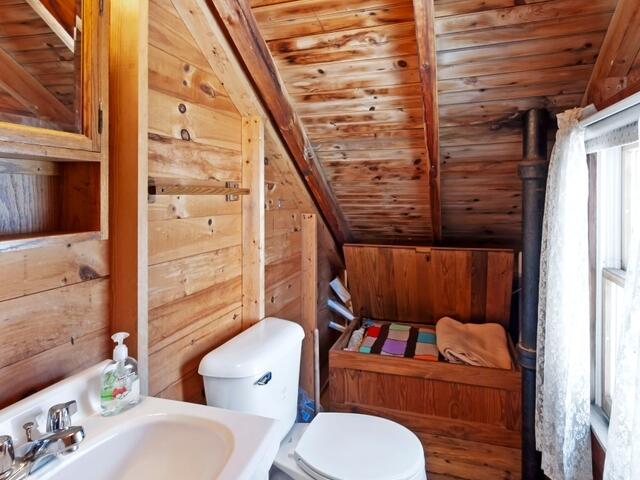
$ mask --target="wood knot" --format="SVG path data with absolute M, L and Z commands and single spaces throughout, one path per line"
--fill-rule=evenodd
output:
M 211 97 L 215 97 L 215 91 L 211 85 L 204 83 L 200 85 L 200 88 L 202 92 Z
M 186 113 L 187 109 L 186 105 L 184 103 L 180 103 L 178 107 L 179 112 L 183 114 Z
M 181 132 L 181 136 L 182 140 L 189 141 L 191 140 L 191 138 L 190 134 L 187 129 L 182 129 Z
M 92 280 L 100 277 L 99 276 L 98 273 L 92 268 L 86 265 L 84 265 L 79 268 L 79 276 L 83 281 Z

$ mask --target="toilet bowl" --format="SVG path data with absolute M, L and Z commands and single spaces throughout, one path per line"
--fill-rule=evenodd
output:
M 282 478 L 296 480 L 353 480 L 357 479 L 378 480 L 426 480 L 423 450 L 419 440 L 412 432 L 394 422 L 374 416 L 343 413 L 321 413 L 309 424 L 296 424 L 282 442 L 275 460 L 271 479 L 276 480 Z M 279 476 L 280 472 L 285 474 L 285 477 Z
M 348 413 L 319 413 L 310 424 L 296 424 L 300 354 L 304 332 L 299 325 L 282 319 L 266 318 L 206 355 L 200 363 L 199 372 L 203 377 L 207 405 L 257 414 L 277 419 L 279 427 L 273 448 L 278 450 L 269 476 L 273 480 L 426 480 L 424 453 L 421 443 L 415 434 L 399 424 L 379 417 Z

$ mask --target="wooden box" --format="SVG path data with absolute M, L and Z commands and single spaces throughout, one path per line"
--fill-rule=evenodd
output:
M 511 343 L 513 370 L 507 370 L 451 364 L 443 361 L 436 362 L 344 351 L 353 330 L 361 323 L 356 319 L 329 351 L 329 411 L 352 412 L 376 415 L 399 422 L 417 434 L 424 445 L 428 472 L 478 480 L 484 479 L 519 478 L 521 429 L 521 376 Z
M 399 422 L 417 434 L 424 446 L 429 480 L 460 479 L 485 480 L 520 478 L 521 440 L 521 376 L 512 342 L 508 340 L 513 366 L 511 370 L 477 367 L 345 351 L 351 332 L 361 324 L 357 319 L 348 328 L 329 352 L 329 410 L 373 414 Z M 443 316 L 450 316 L 464 322 L 495 322 L 509 328 L 513 275 L 513 251 L 507 250 L 473 249 L 370 245 L 346 245 L 344 249 L 349 286 L 355 311 L 358 316 L 420 325 L 431 324 Z

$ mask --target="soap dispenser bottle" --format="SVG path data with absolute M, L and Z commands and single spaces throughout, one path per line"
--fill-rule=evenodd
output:
M 104 369 L 102 375 L 100 398 L 101 400 L 101 414 L 104 416 L 109 416 L 117 414 L 137 404 L 140 399 L 138 369 L 136 360 L 128 356 L 128 349 L 123 341 L 130 335 L 125 332 L 118 332 L 111 337 L 116 344 L 113 353 L 113 359 Z

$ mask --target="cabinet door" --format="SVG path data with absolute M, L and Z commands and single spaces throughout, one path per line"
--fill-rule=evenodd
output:
M 100 161 L 103 144 L 103 127 L 106 123 L 106 113 L 108 81 L 108 43 L 107 2 L 102 0 L 13 0 L 4 6 L 0 24 L 0 154 L 20 158 L 45 157 L 49 159 Z

